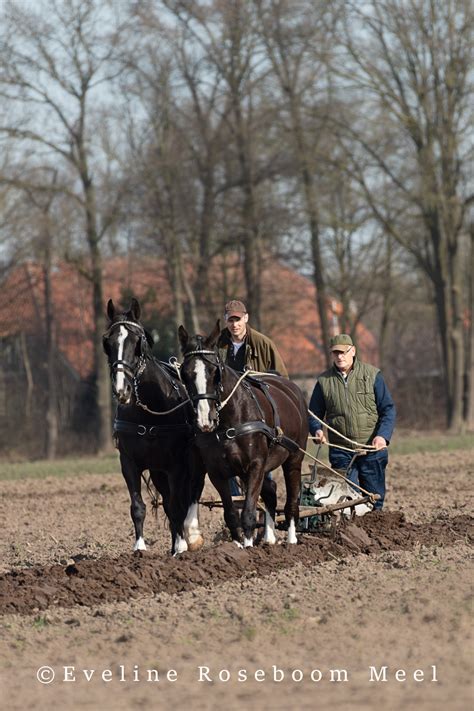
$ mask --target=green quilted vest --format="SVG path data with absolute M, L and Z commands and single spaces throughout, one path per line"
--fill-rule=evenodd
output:
M 356 359 L 346 381 L 334 366 L 319 376 L 318 381 L 322 389 L 326 406 L 326 422 L 337 431 L 349 438 L 363 444 L 367 444 L 371 442 L 378 419 L 374 390 L 374 382 L 379 369 L 369 364 L 363 363 Z M 329 430 L 329 442 L 346 446 L 350 446 L 347 442 Z

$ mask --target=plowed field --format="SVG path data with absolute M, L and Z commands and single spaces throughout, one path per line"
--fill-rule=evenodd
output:
M 473 453 L 468 451 L 433 455 L 392 456 L 388 472 L 388 494 L 384 512 L 371 514 L 339 528 L 335 537 L 301 533 L 298 546 L 260 546 L 242 551 L 226 540 L 220 509 L 201 510 L 201 522 L 206 541 L 203 550 L 172 559 L 168 554 L 169 534 L 161 512 L 157 521 L 149 514 L 144 528 L 148 551 L 134 555 L 128 495 L 119 470 L 109 475 L 3 482 L 0 515 L 3 530 L 0 590 L 2 615 L 1 688 L 10 708 L 109 709 L 192 707 L 196 709 L 241 708 L 244 703 L 259 709 L 319 708 L 364 709 L 378 708 L 467 709 L 472 701 L 472 641 L 470 637 L 470 598 L 472 583 L 472 495 L 468 487 L 473 470 Z M 206 486 L 206 499 L 214 493 Z

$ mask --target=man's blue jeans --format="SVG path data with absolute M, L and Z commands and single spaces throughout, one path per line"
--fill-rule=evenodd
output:
M 230 490 L 231 496 L 240 496 L 242 492 L 241 491 L 237 483 L 237 481 L 236 477 L 232 477 L 229 481 L 230 485 Z M 272 474 L 271 472 L 267 472 L 264 477 L 270 480 L 272 479 Z
M 346 473 L 347 478 L 351 481 L 359 485 L 371 493 L 379 494 L 381 498 L 375 502 L 374 509 L 382 509 L 385 496 L 385 472 L 388 461 L 388 453 L 387 448 L 379 451 L 365 455 L 361 455 L 355 459 L 349 472 Z M 346 472 L 352 458 L 351 453 L 342 450 L 330 449 L 330 463 L 332 468 Z M 361 491 L 361 496 L 365 495 Z

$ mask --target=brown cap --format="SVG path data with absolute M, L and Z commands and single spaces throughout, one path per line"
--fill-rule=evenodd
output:
M 347 334 L 339 334 L 332 337 L 330 341 L 330 348 L 332 352 L 337 351 L 346 351 L 350 347 L 354 345 L 351 336 Z
M 228 319 L 234 316 L 241 318 L 247 312 L 246 307 L 244 303 L 238 300 L 232 300 L 225 304 L 225 318 Z

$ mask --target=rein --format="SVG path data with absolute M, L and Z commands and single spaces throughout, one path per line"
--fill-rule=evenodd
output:
M 322 424 L 328 429 L 333 432 L 346 441 L 356 446 L 356 451 L 367 453 L 373 451 L 377 451 L 377 448 L 373 445 L 367 445 L 359 443 L 356 441 L 352 440 L 325 423 L 324 421 L 308 409 L 308 413 Z M 343 449 L 347 451 L 355 451 L 355 450 L 343 447 L 339 445 L 331 445 L 332 447 Z
M 251 422 L 236 427 L 230 428 L 222 432 L 204 433 L 198 435 L 198 446 L 206 446 L 210 436 L 214 435 L 218 441 L 232 440 L 239 436 L 255 431 L 259 431 L 266 435 L 273 443 L 282 445 L 290 451 L 298 450 L 322 467 L 328 470 L 368 496 L 373 503 L 375 501 L 374 494 L 366 490 L 358 484 L 351 481 L 345 476 L 320 460 L 309 452 L 284 435 L 279 427 L 275 434 L 269 426 L 262 422 Z M 223 409 L 229 402 L 244 379 L 249 376 L 260 375 L 278 377 L 273 373 L 263 373 L 259 371 L 246 370 L 238 379 L 234 387 L 224 401 L 218 403 L 219 410 Z M 372 445 L 364 445 L 352 440 L 333 430 L 351 444 L 356 445 L 356 450 L 340 447 L 354 452 L 354 459 L 377 449 Z M 212 350 L 194 350 L 183 355 L 185 359 L 193 355 L 199 356 L 212 355 L 216 357 L 219 370 L 221 370 L 222 365 L 216 352 Z M 194 399 L 210 398 L 209 393 L 197 397 Z M 324 424 L 317 416 L 308 409 L 308 413 Z

